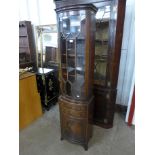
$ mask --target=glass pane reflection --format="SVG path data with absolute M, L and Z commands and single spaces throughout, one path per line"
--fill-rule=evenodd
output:
M 109 29 L 110 11 L 110 6 L 106 6 L 104 7 L 99 9 L 96 15 L 96 32 L 95 49 L 95 60 L 94 77 L 94 83 L 96 84 L 103 85 L 105 84 L 106 72 L 107 62 L 108 56 L 108 52 L 109 34 Z
M 60 32 L 61 36 L 60 40 L 61 59 L 62 69 L 62 78 L 67 82 L 62 86 L 65 88 L 63 92 L 66 95 L 76 99 L 84 99 L 84 92 L 82 91 L 84 88 L 84 73 L 85 67 L 84 69 L 85 63 L 85 32 L 84 34 L 85 26 L 85 12 L 78 12 L 70 11 L 72 12 L 67 12 L 63 14 L 60 14 L 60 23 L 59 21 L 60 27 Z M 70 17 L 65 15 L 70 14 Z

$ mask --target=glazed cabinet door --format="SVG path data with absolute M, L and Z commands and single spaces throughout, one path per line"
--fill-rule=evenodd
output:
M 109 27 L 110 23 L 111 5 L 109 4 L 105 6 L 100 8 L 99 9 L 96 15 L 96 31 L 95 48 L 95 61 L 94 66 L 95 64 L 94 73 L 94 84 L 99 85 L 105 87 L 106 83 L 107 71 L 107 66 L 109 57 L 109 53 L 110 49 L 109 44 L 111 38 L 110 37 L 110 32 Z
M 61 64 L 61 68 L 62 94 L 73 98 L 78 100 L 79 99 L 84 99 L 85 97 L 85 46 L 85 31 L 86 15 L 84 10 L 80 11 L 71 11 L 60 13 L 58 19 L 59 17 L 59 32 L 60 46 Z
M 94 120 L 95 124 L 96 124 L 105 128 L 109 128 L 113 126 L 114 113 L 115 109 L 115 105 L 117 90 L 117 82 L 119 70 L 119 66 L 121 50 L 121 46 L 123 30 L 123 26 L 125 10 L 125 0 L 112 0 L 114 1 L 110 1 L 110 3 L 106 4 L 100 8 L 99 9 L 96 15 L 96 31 L 95 52 L 95 59 L 94 80 L 94 93 L 95 97 Z

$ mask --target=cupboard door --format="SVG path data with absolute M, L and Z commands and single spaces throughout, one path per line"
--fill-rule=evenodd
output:
M 78 119 L 70 117 L 68 116 L 70 115 L 67 115 L 63 114 L 63 136 L 68 139 L 79 142 L 83 142 L 85 141 L 86 133 L 86 120 L 84 119 Z

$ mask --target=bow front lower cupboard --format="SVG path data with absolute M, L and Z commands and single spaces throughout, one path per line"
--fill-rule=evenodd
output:
M 113 125 L 114 112 L 117 90 L 117 81 L 118 77 L 122 38 L 125 9 L 125 0 L 88 0 L 84 1 L 78 0 L 75 1 L 71 0 L 65 0 L 61 1 L 56 1 L 56 8 L 58 28 L 58 42 L 59 48 L 60 70 L 61 95 L 59 98 L 60 118 L 61 126 L 61 139 L 65 139 L 71 142 L 83 145 L 86 151 L 88 148 L 88 142 L 92 135 L 92 124 L 95 124 L 105 128 L 111 128 Z

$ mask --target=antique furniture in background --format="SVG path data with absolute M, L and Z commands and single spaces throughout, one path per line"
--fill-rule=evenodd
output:
M 59 69 L 57 57 L 58 57 L 57 50 L 57 29 L 56 25 L 38 25 L 40 26 L 36 26 L 36 36 L 37 62 L 37 68 L 36 73 L 38 90 L 40 94 L 41 98 L 42 105 L 43 111 L 45 110 L 49 110 L 52 105 L 56 103 L 59 95 L 59 88 L 58 75 Z
M 115 106 L 117 91 L 117 82 L 119 70 L 120 57 L 121 51 L 122 38 L 123 30 L 123 26 L 125 13 L 125 9 L 126 1 L 124 0 L 113 0 L 108 2 L 101 7 L 99 9 L 96 18 L 96 30 L 95 53 L 95 58 L 94 81 L 94 93 L 95 97 L 94 116 L 94 122 L 95 124 L 105 128 L 111 128 L 113 125 L 114 114 L 115 110 Z
M 59 98 L 60 117 L 61 125 L 61 139 L 65 139 L 71 142 L 80 144 L 84 146 L 85 150 L 89 149 L 88 148 L 88 142 L 92 135 L 93 113 L 93 105 L 94 101 L 93 90 L 94 56 L 95 46 L 95 14 L 97 10 L 95 6 L 90 4 L 86 5 L 70 5 L 74 2 L 70 3 L 66 3 L 65 7 L 61 1 L 62 7 L 56 7 L 59 31 L 58 35 L 59 41 L 59 48 L 61 65 L 60 68 L 61 70 L 60 75 L 61 87 L 60 85 L 61 91 L 61 95 Z
M 57 100 L 58 102 L 59 90 L 58 75 L 57 76 L 58 72 L 56 70 L 52 69 L 42 68 L 38 68 L 37 73 L 36 71 L 36 75 L 38 91 L 40 93 L 42 106 L 43 110 L 45 110 L 43 109 L 49 110 L 52 105 L 52 104 L 56 104 Z
M 37 89 L 36 77 L 34 73 L 26 72 L 27 73 L 22 73 L 19 78 L 19 129 L 22 129 L 26 127 L 30 124 L 35 120 L 41 116 L 42 116 L 42 112 L 40 96 Z
M 52 62 L 53 63 L 58 64 L 58 60 L 57 43 L 57 28 L 55 24 L 51 25 L 39 25 L 35 27 L 36 33 L 36 48 L 37 54 L 36 52 L 37 62 L 37 68 L 39 67 L 43 68 L 45 67 Z
M 36 52 L 35 54 L 35 48 L 33 35 L 31 23 L 30 21 L 20 21 L 19 24 L 19 66 L 20 68 L 31 67 L 35 67 L 36 60 L 35 57 Z
M 54 47 L 52 47 L 46 46 L 45 58 L 44 67 L 49 68 L 50 68 L 54 69 L 58 71 L 59 70 L 58 55 L 58 48 Z
M 48 63 L 49 61 L 54 62 L 56 62 L 57 57 L 56 53 L 57 55 L 57 48 L 54 47 L 50 47 L 46 46 L 46 50 L 45 59 L 45 63 Z

